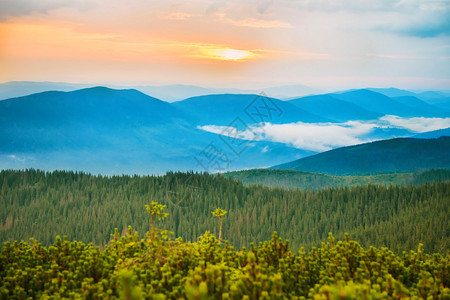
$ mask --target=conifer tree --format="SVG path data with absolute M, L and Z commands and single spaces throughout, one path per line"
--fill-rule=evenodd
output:
M 154 237 L 155 227 L 154 228 L 155 217 L 157 217 L 159 222 L 165 219 L 168 215 L 168 213 L 166 213 L 162 212 L 166 205 L 159 204 L 158 202 L 152 201 L 150 205 L 145 205 L 146 211 L 148 213 L 151 215 L 151 227 L 150 231 L 153 238 Z
M 222 224 L 223 219 L 222 217 L 228 212 L 219 208 L 216 209 L 216 210 L 211 213 L 219 219 L 219 239 L 218 237 L 219 243 L 221 242 Z

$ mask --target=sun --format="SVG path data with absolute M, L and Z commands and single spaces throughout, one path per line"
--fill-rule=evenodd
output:
M 228 49 L 211 49 L 207 51 L 207 55 L 209 58 L 221 60 L 227 60 L 234 61 L 243 60 L 254 57 L 256 55 L 250 51 L 244 50 L 230 49 L 226 48 Z

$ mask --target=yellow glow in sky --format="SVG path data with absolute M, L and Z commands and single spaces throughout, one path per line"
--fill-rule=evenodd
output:
M 244 50 L 230 49 L 212 49 L 207 51 L 207 56 L 213 59 L 226 60 L 234 60 L 232 61 L 240 60 L 244 60 L 248 58 L 251 58 L 255 56 L 255 54 L 249 51 Z

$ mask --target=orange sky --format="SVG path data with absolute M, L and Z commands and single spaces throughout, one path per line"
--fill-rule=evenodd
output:
M 429 18 L 435 21 L 449 10 L 448 1 L 436 1 L 439 5 L 430 7 L 419 1 L 410 1 L 421 5 L 402 5 L 379 7 L 354 1 L 337 0 L 328 6 L 324 2 L 298 1 L 187 1 L 92 0 L 55 1 L 3 0 L 0 5 L 0 81 L 22 80 L 130 84 L 141 83 L 162 84 L 179 83 L 229 87 L 262 86 L 297 83 L 322 87 L 391 86 L 408 87 L 450 87 L 450 52 L 449 29 L 444 21 L 430 29 L 420 27 L 421 18 L 425 21 Z M 412 9 L 418 14 L 414 24 L 408 17 Z

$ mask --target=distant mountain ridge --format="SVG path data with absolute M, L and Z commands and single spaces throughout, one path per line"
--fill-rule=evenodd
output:
M 399 102 L 378 93 L 366 90 L 358 90 L 336 94 L 310 96 L 287 101 L 256 94 L 216 94 L 194 97 L 173 103 L 169 103 L 134 89 L 117 90 L 105 87 L 90 87 L 73 91 L 49 91 L 0 101 L 0 168 L 39 168 L 47 170 L 60 169 L 82 170 L 95 173 L 116 174 L 124 173 L 153 174 L 163 173 L 168 170 L 192 170 L 213 172 L 265 167 L 317 154 L 313 151 L 295 148 L 291 142 L 292 134 L 286 131 L 299 125 L 305 130 L 327 126 L 342 128 L 376 123 L 376 127 L 353 140 L 370 140 L 412 136 L 417 134 L 405 127 L 385 125 L 387 121 L 376 119 L 395 108 L 400 115 L 422 116 L 421 108 L 426 108 L 431 116 L 448 116 L 445 111 L 418 98 L 413 98 L 413 105 L 407 105 L 408 97 Z M 257 139 L 250 136 L 247 140 L 233 135 L 232 130 L 249 133 L 256 129 L 259 135 Z M 208 160 L 208 168 L 198 161 L 198 157 Z M 218 158 L 222 158 L 221 167 L 216 167 Z M 285 133 L 291 134 L 289 139 L 282 140 Z M 271 126 L 272 133 L 264 131 Z M 381 107 L 375 111 L 369 109 Z M 440 120 L 444 125 L 447 120 Z
M 287 102 L 272 98 L 258 95 L 244 94 L 218 94 L 216 95 L 209 95 L 190 98 L 185 100 L 173 103 L 173 106 L 180 110 L 192 115 L 196 117 L 200 125 L 220 125 L 224 126 L 228 125 L 236 118 L 240 118 L 249 125 L 253 123 L 268 122 L 277 124 L 284 123 L 288 123 L 300 121 L 308 123 L 319 122 L 329 122 L 330 120 L 313 114 Z
M 321 92 L 322 91 L 299 84 L 283 86 L 278 86 L 255 89 L 223 88 L 215 88 L 181 84 L 159 85 L 130 85 L 108 84 L 101 85 L 113 89 L 136 89 L 146 94 L 160 99 L 167 102 L 171 102 L 180 101 L 188 98 L 213 94 L 259 94 L 264 93 L 268 96 L 281 99 L 298 97 Z M 0 100 L 24 96 L 47 91 L 71 91 L 98 86 L 98 84 L 68 83 L 60 82 L 43 82 L 21 81 L 12 81 L 10 82 L 0 83 Z
M 37 168 L 46 170 L 63 169 L 82 170 L 94 173 L 111 174 L 154 174 L 163 173 L 169 170 L 179 170 L 220 171 L 222 167 L 227 170 L 239 168 L 267 166 L 268 160 L 282 162 L 301 153 L 305 155 L 312 152 L 298 150 L 279 143 L 268 142 L 248 143 L 241 145 L 239 157 L 216 134 L 207 132 L 197 128 L 195 117 L 179 109 L 174 105 L 149 96 L 136 90 L 118 90 L 102 87 L 95 87 L 68 92 L 46 92 L 0 101 L 0 169 Z M 208 161 L 207 151 L 216 150 L 217 154 L 213 158 L 220 161 Z
M 394 115 L 402 117 L 407 117 L 422 116 L 423 112 L 417 109 L 404 104 L 398 102 L 393 99 L 382 94 L 365 89 L 361 89 L 340 94 L 333 94 L 333 97 L 354 104 L 363 108 L 370 111 L 384 115 Z
M 309 96 L 288 101 L 290 103 L 300 108 L 313 113 L 341 122 L 352 120 L 372 120 L 382 116 L 383 114 L 367 110 L 353 103 L 338 99 L 331 94 L 321 95 Z
M 287 163 L 271 167 L 271 169 L 287 169 L 334 175 L 363 175 L 394 172 L 413 172 L 420 169 L 443 168 L 450 168 L 450 137 L 441 137 L 437 139 L 398 138 L 339 148 L 304 158 Z

